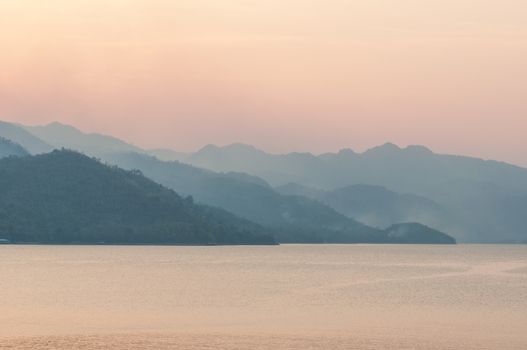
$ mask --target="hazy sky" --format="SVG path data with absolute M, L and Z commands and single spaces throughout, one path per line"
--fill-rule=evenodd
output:
M 359 150 L 388 141 L 400 144 L 424 144 L 437 151 L 473 155 L 527 164 L 527 0 L 123 0 L 0 0 L 0 119 L 38 125 L 56 120 L 90 131 L 110 133 L 145 147 L 167 147 L 190 151 L 209 143 L 224 144 L 238 141 L 252 144 L 272 152 L 299 150 L 320 152 L 349 147 Z

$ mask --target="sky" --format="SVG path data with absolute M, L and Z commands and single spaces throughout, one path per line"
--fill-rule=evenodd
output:
M 307 151 L 318 153 L 348 148 L 360 151 L 389 141 L 400 145 L 423 144 L 438 152 L 470 155 L 527 165 L 527 2 L 522 0 L 108 0 L 0 0 L 0 119 L 27 124 L 41 124 L 58 121 L 89 131 L 111 134 L 143 147 L 192 151 L 210 143 L 221 145 L 236 142 L 248 143 L 271 152 Z

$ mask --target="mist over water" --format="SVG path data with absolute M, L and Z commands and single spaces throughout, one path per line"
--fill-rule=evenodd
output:
M 2 301 L 0 316 L 0 349 L 96 349 L 100 348 L 125 349 L 155 348 L 160 349 L 245 349 L 249 348 L 272 349 L 377 349 L 518 349 L 527 346 L 527 246 L 487 245 L 432 246 L 284 245 L 267 247 L 154 247 L 94 246 L 0 246 L 0 297 Z

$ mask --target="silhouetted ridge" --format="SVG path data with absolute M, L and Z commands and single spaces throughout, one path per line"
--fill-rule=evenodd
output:
M 357 153 L 351 149 L 347 148 L 345 149 L 343 149 L 339 150 L 338 155 L 345 156 L 353 156 L 357 155 Z
M 183 198 L 174 192 L 146 178 L 139 171 L 127 171 L 114 167 L 106 166 L 93 159 L 75 152 L 62 150 L 38 156 L 18 158 L 7 158 L 0 160 L 0 237 L 14 242 L 63 243 L 134 243 L 157 244 L 273 244 L 275 239 L 263 228 L 219 209 L 194 204 L 191 197 Z
M 25 129 L 56 148 L 66 148 L 81 152 L 91 156 L 99 155 L 109 152 L 117 152 L 128 151 L 143 152 L 140 148 L 113 137 L 96 133 L 85 133 L 72 126 L 63 124 L 57 122 L 53 122 L 44 126 L 25 126 Z
M 365 151 L 362 155 L 367 156 L 390 156 L 399 152 L 403 150 L 398 146 L 392 143 L 385 143 L 385 144 L 371 148 Z
M 362 153 L 343 152 L 327 153 L 317 156 L 299 155 L 295 153 L 283 154 L 254 153 L 244 157 L 222 150 L 215 154 L 186 157 L 185 162 L 215 171 L 231 171 L 244 172 L 262 178 L 274 187 L 279 187 L 289 183 L 295 183 L 328 191 L 352 185 L 370 185 L 381 186 L 401 196 L 411 194 L 437 204 L 441 208 L 441 213 L 427 205 L 424 210 L 411 210 L 408 216 L 394 205 L 390 208 L 393 218 L 407 218 L 455 235 L 460 241 L 486 243 L 522 242 L 526 240 L 527 215 L 513 206 L 518 197 L 527 196 L 527 169 L 502 162 L 490 161 L 469 157 L 437 154 L 423 146 L 412 145 L 402 149 L 391 142 Z M 392 217 L 383 215 L 371 205 L 373 215 L 351 216 L 367 223 L 378 222 L 382 224 L 393 223 Z M 370 204 L 362 205 L 357 199 L 349 198 L 356 203 L 355 208 L 367 208 Z M 353 210 L 344 212 L 350 216 Z M 405 198 L 398 198 L 409 203 Z

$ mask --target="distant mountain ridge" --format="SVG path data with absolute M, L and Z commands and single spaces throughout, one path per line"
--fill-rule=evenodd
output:
M 391 232 L 373 229 L 337 213 L 331 209 L 306 198 L 299 197 L 279 202 L 288 215 L 270 217 L 279 221 L 275 225 L 261 226 L 217 208 L 195 204 L 192 197 L 185 198 L 145 177 L 137 170 L 126 171 L 119 168 L 105 165 L 94 159 L 73 151 L 57 150 L 50 153 L 35 156 L 9 157 L 0 160 L 0 238 L 15 243 L 76 244 L 275 244 L 275 237 L 282 242 L 327 243 L 455 243 L 454 239 L 442 233 L 417 224 L 402 224 L 402 227 L 414 228 L 416 238 L 406 235 L 394 236 Z M 243 185 L 261 190 L 264 195 L 280 201 L 281 196 L 270 188 L 247 176 L 215 174 L 186 165 L 179 164 L 187 173 L 168 163 L 149 157 L 148 171 L 156 161 L 158 167 L 172 167 L 175 173 L 161 172 L 171 180 L 174 174 L 180 176 L 183 181 L 197 180 L 200 186 L 208 183 L 188 174 L 203 176 L 211 181 L 204 192 L 209 194 L 215 191 L 230 191 L 234 188 L 226 186 L 231 180 L 235 186 Z M 251 202 L 243 202 L 244 197 L 234 191 L 233 206 L 240 199 L 239 208 L 254 208 Z M 318 215 L 314 218 L 304 213 L 305 209 Z M 133 152 L 134 157 L 148 157 Z M 313 227 L 314 220 L 323 220 Z
M 208 145 L 197 152 L 189 155 L 184 162 L 216 171 L 238 171 L 262 177 L 275 186 L 280 186 L 291 182 L 324 189 L 332 189 L 353 184 L 365 184 L 380 185 L 399 192 L 427 192 L 423 187 L 430 184 L 426 175 L 441 175 L 449 179 L 468 178 L 482 182 L 501 184 L 517 183 L 523 189 L 527 189 L 526 169 L 518 166 L 496 161 L 490 161 L 469 157 L 436 154 L 424 146 L 410 146 L 402 148 L 390 143 L 372 148 L 360 154 L 345 148 L 337 153 L 327 153 L 316 156 L 310 153 L 269 154 L 248 145 L 234 144 L 222 147 Z M 386 171 L 392 171 L 391 175 L 399 175 L 409 170 L 420 173 L 418 178 L 402 179 L 386 178 Z
M 66 148 L 71 149 L 91 155 L 112 152 L 124 152 L 128 151 L 139 152 L 144 152 L 140 148 L 113 137 L 96 133 L 85 133 L 71 126 L 55 122 L 42 126 L 24 126 L 24 129 L 31 133 L 45 142 L 55 148 Z
M 511 217 L 513 203 L 518 203 L 515 198 L 527 195 L 527 169 L 498 161 L 489 161 L 468 157 L 437 154 L 422 146 L 411 146 L 404 148 L 388 143 L 359 154 L 348 149 L 335 153 L 328 153 L 317 156 L 307 153 L 294 153 L 279 155 L 265 153 L 252 147 L 238 144 L 226 147 L 209 146 L 187 157 L 185 162 L 201 167 L 217 171 L 238 171 L 261 177 L 276 187 L 294 183 L 309 187 L 322 189 L 327 191 L 354 185 L 364 185 L 379 186 L 400 194 L 411 194 L 431 200 L 457 216 L 459 225 L 455 231 L 447 231 L 466 242 L 524 242 L 527 236 L 527 216 Z M 438 229 L 449 229 L 451 224 L 445 223 Z
M 498 242 L 503 243 L 526 242 L 527 215 L 523 215 L 522 199 L 527 197 L 527 169 L 496 161 L 487 161 L 475 158 L 437 154 L 422 146 L 410 146 L 402 148 L 390 143 L 359 153 L 349 149 L 344 149 L 338 152 L 315 155 L 309 153 L 269 154 L 252 146 L 237 143 L 224 147 L 209 145 L 197 152 L 188 154 L 171 151 L 152 151 L 164 159 L 179 159 L 183 162 L 218 173 L 231 173 L 230 182 L 234 181 L 232 175 L 237 174 L 238 180 L 251 179 L 263 186 L 279 187 L 291 183 L 328 192 L 356 185 L 379 186 L 399 196 L 413 195 L 438 205 L 447 215 L 429 217 L 410 215 L 409 219 L 415 218 L 437 229 L 451 233 L 464 242 Z M 113 153 L 132 152 L 146 154 L 150 151 L 140 149 L 123 141 L 102 135 L 109 144 L 77 131 L 76 136 L 82 139 L 82 143 L 60 135 L 50 148 L 65 147 L 81 151 L 92 156 L 103 158 Z M 390 215 L 380 215 L 369 198 L 363 197 L 360 204 L 356 197 L 345 200 L 358 202 L 354 209 L 348 211 L 329 201 L 319 200 L 350 217 L 358 217 L 376 226 L 392 223 L 395 217 L 405 218 L 402 212 L 397 214 L 394 208 L 399 204 L 406 206 L 404 197 L 392 203 Z M 356 209 L 369 207 L 375 215 L 371 220 Z M 40 141 L 34 134 L 22 128 L 22 132 Z M 34 154 L 23 142 L 16 141 Z M 447 218 L 438 223 L 437 217 Z M 388 197 L 380 201 L 384 206 Z M 55 124 L 54 129 L 60 130 Z

